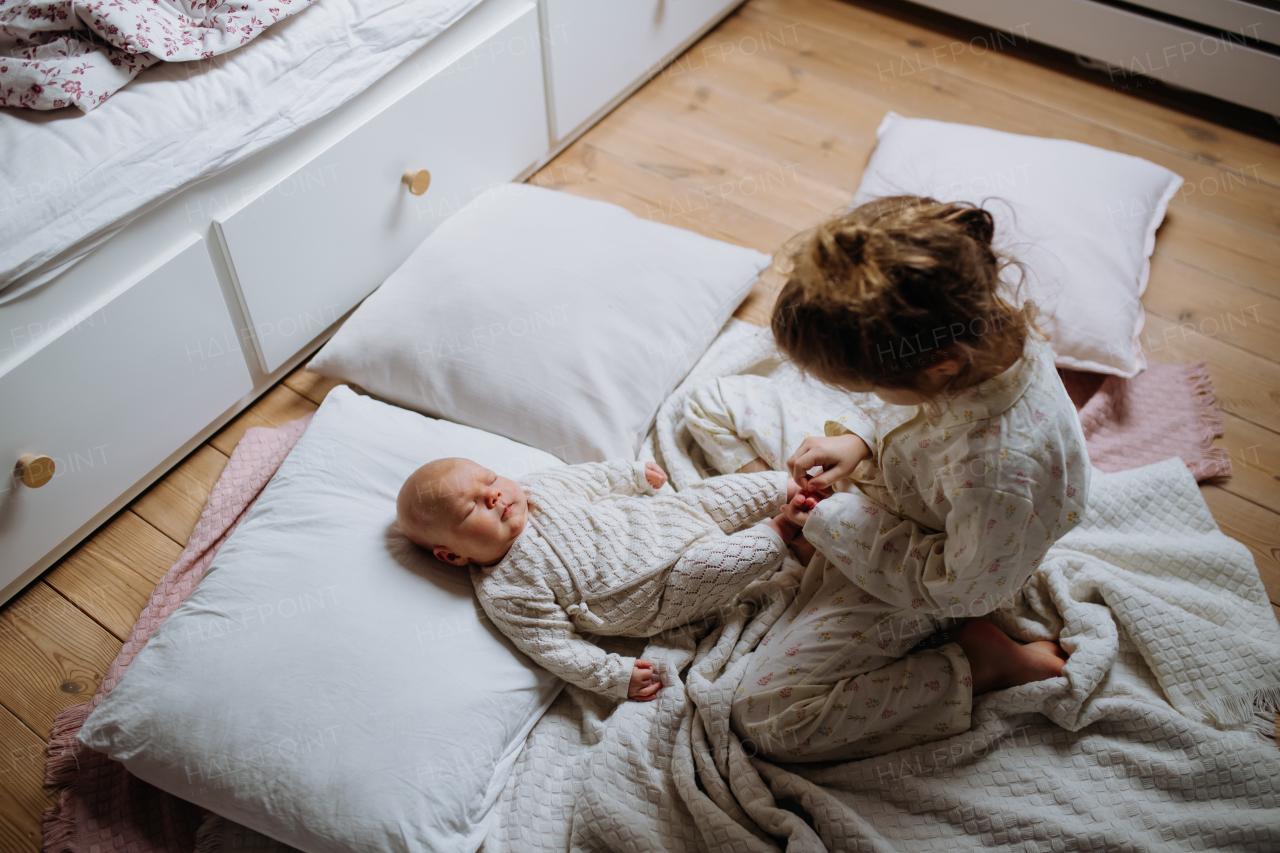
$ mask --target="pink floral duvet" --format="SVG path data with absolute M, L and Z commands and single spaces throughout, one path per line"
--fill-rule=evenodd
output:
M 0 0 L 0 105 L 47 110 L 73 105 L 88 113 L 143 70 L 159 61 L 194 61 L 226 53 L 251 40 L 274 23 L 309 6 L 315 0 L 238 0 L 234 4 L 205 0 L 125 0 Z

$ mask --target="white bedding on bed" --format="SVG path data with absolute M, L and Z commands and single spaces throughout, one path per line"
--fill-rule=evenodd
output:
M 137 216 L 191 184 L 221 172 L 328 113 L 374 83 L 482 0 L 325 0 L 304 13 L 281 22 L 239 50 L 198 62 L 160 64 L 148 70 L 90 114 L 74 108 L 45 112 L 11 108 L 0 109 L 0 297 L 1 303 L 54 277 Z M 57 256 L 74 246 L 69 256 Z

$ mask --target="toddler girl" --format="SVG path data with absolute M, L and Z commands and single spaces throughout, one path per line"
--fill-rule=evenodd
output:
M 759 646 L 736 695 L 731 718 L 740 735 L 755 741 L 766 755 L 783 760 L 846 759 L 873 755 L 949 736 L 968 728 L 973 694 L 1059 675 L 1066 655 L 1053 643 L 1018 644 L 986 620 L 969 622 L 950 644 L 908 652 L 955 620 L 985 615 L 1015 598 L 1052 543 L 1078 523 L 1085 504 L 1090 469 L 1078 418 L 1054 368 L 1052 352 L 1036 334 L 1030 305 L 1013 305 L 1001 295 L 1002 260 L 992 248 L 993 219 L 979 207 L 898 196 L 868 203 L 801 236 L 771 321 L 775 340 L 786 355 L 811 376 L 849 392 L 845 410 L 816 411 L 761 377 L 733 376 L 700 388 L 686 402 L 686 421 L 710 462 L 725 471 L 787 466 L 803 489 L 828 495 L 804 520 L 803 538 L 821 554 L 810 562 L 794 603 Z

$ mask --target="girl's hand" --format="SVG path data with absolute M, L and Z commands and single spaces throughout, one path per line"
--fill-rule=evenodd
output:
M 628 687 L 628 699 L 635 701 L 651 701 L 663 686 L 653 671 L 653 664 L 646 660 L 636 660 Z
M 667 476 L 663 470 L 655 462 L 647 462 L 645 466 L 645 477 L 650 486 L 656 490 L 661 488 L 667 481 Z
M 847 433 L 838 436 L 806 438 L 795 452 L 787 461 L 787 466 L 795 480 L 802 490 L 821 493 L 833 488 L 835 483 L 851 474 L 859 463 L 870 456 L 871 452 L 866 443 L 854 433 Z M 811 477 L 808 472 L 814 467 L 822 467 L 821 473 Z

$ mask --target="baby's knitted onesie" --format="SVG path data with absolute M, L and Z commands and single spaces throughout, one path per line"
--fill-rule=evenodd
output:
M 635 659 L 607 653 L 578 634 L 648 636 L 692 622 L 726 604 L 753 580 L 779 566 L 786 546 L 769 526 L 756 524 L 777 514 L 787 500 L 787 476 L 781 472 L 736 474 L 713 478 L 677 493 L 655 494 L 645 479 L 643 463 L 612 461 L 546 469 L 519 480 L 529 500 L 528 523 L 509 553 L 493 567 L 472 567 L 472 578 L 482 607 L 496 626 L 539 665 L 586 690 L 625 698 Z

